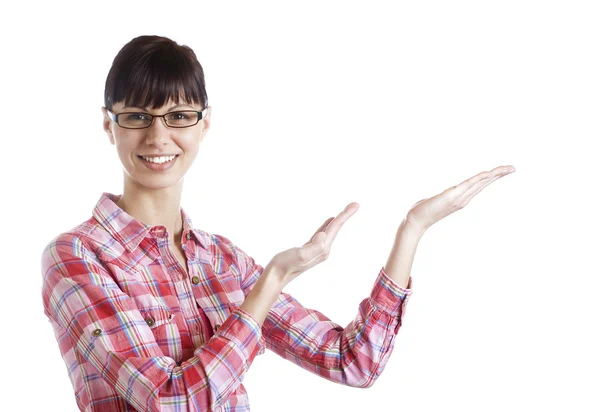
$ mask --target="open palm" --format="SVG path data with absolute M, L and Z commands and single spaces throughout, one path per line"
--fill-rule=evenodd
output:
M 274 256 L 269 265 L 276 267 L 279 274 L 284 285 L 288 283 L 302 273 L 322 262 L 328 258 L 332 244 L 338 232 L 346 221 L 360 208 L 358 202 L 351 202 L 346 208 L 335 217 L 328 218 L 314 233 L 309 240 L 301 247 L 294 247 L 281 252 Z
M 511 173 L 517 170 L 512 166 L 500 166 L 490 171 L 482 172 L 464 181 L 458 185 L 449 188 L 437 195 L 430 198 L 423 199 L 414 204 L 407 214 L 407 222 L 422 233 L 438 221 L 467 205 L 471 199 L 485 187 L 499 178 Z M 277 268 L 274 272 L 278 274 L 283 285 L 288 283 L 302 273 L 327 259 L 329 255 L 333 241 L 343 225 L 359 208 L 359 203 L 351 202 L 346 208 L 335 217 L 328 218 L 314 233 L 309 240 L 301 247 L 294 247 L 278 253 L 267 266 Z
M 482 172 L 464 181 L 458 185 L 450 187 L 443 192 L 429 198 L 423 199 L 414 204 L 408 213 L 406 219 L 409 224 L 424 231 L 440 220 L 454 212 L 463 208 L 468 204 L 471 199 L 492 182 L 508 174 L 513 173 L 516 169 L 510 166 L 499 166 L 492 170 Z

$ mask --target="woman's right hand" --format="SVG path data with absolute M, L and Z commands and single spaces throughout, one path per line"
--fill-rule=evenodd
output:
M 331 245 L 341 227 L 359 208 L 359 204 L 355 202 L 351 202 L 336 218 L 330 217 L 325 221 L 302 247 L 294 247 L 279 253 L 269 262 L 265 270 L 269 267 L 274 269 L 273 271 L 279 279 L 283 287 L 305 271 L 326 260 L 329 256 Z

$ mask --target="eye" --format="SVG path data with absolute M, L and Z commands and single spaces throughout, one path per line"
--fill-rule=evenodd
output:
M 147 120 L 147 115 L 143 113 L 131 113 L 127 115 L 127 120 Z
M 180 120 L 189 119 L 189 115 L 184 112 L 176 112 L 171 115 L 173 120 Z

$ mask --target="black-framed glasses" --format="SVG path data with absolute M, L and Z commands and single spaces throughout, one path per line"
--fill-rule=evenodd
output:
M 108 110 L 107 109 L 108 116 L 121 127 L 129 129 L 141 129 L 150 127 L 153 123 L 155 118 L 162 118 L 166 126 L 173 128 L 184 128 L 196 125 L 201 119 L 205 118 L 207 107 L 203 111 L 195 111 L 189 110 L 168 112 L 163 115 L 154 115 L 142 112 L 124 112 L 116 114 Z

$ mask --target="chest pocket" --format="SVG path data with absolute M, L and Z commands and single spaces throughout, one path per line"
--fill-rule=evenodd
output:
M 180 332 L 178 327 L 174 319 L 174 314 L 166 308 L 160 306 L 150 307 L 139 309 L 142 316 L 151 330 L 157 343 L 165 356 L 169 356 L 179 363 L 182 357 L 182 348 Z

